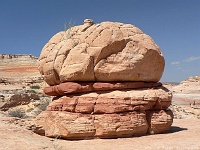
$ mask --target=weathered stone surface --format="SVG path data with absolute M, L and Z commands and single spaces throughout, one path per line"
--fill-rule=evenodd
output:
M 173 118 L 172 114 L 169 110 L 167 111 L 161 110 L 163 111 L 135 111 L 127 113 L 107 114 L 90 114 L 70 113 L 63 111 L 45 111 L 40 114 L 37 118 L 35 122 L 38 128 L 33 132 L 40 133 L 45 133 L 45 136 L 50 137 L 59 137 L 65 139 L 79 139 L 96 138 L 94 137 L 103 138 L 129 137 L 138 136 L 147 134 L 150 132 L 151 134 L 156 133 L 161 133 L 165 132 L 169 130 L 172 123 Z M 148 116 L 148 119 L 145 117 Z
M 163 133 L 167 132 L 170 128 L 173 122 L 173 114 L 171 110 L 161 110 L 157 111 L 147 111 L 147 118 L 149 125 L 149 133 L 152 134 Z
M 172 93 L 163 87 L 162 86 L 154 89 L 147 89 L 147 88 L 131 90 L 127 90 L 119 91 L 120 90 L 112 91 L 103 91 L 88 93 L 83 93 L 79 95 L 71 95 L 55 98 L 54 99 L 52 103 L 47 107 L 47 111 L 65 111 L 69 112 L 86 113 L 92 113 L 96 114 L 103 113 L 107 113 L 111 114 L 112 113 L 131 112 L 137 110 L 141 111 L 142 110 L 156 110 L 167 109 L 171 103 L 172 95 Z
M 44 93 L 51 96 L 61 96 L 72 93 L 84 93 L 96 91 L 107 91 L 116 90 L 131 89 L 146 88 L 150 88 L 157 87 L 162 85 L 161 83 L 157 83 L 139 82 L 78 82 L 80 83 L 72 82 L 65 82 L 67 83 L 62 83 L 58 85 L 46 87 L 44 89 Z
M 167 109 L 171 103 L 172 97 L 172 93 L 159 82 L 163 72 L 165 63 L 164 58 L 159 48 L 154 42 L 151 37 L 145 34 L 139 29 L 133 25 L 114 22 L 103 22 L 99 24 L 95 24 L 91 19 L 85 19 L 83 25 L 73 27 L 65 31 L 60 32 L 53 36 L 43 48 L 39 58 L 39 70 L 44 79 L 50 86 L 44 88 L 44 93 L 51 96 L 56 96 L 46 110 L 36 117 L 35 124 L 36 127 L 35 132 L 48 137 L 59 137 L 65 139 L 109 138 L 128 137 L 144 135 L 150 133 L 150 134 L 168 132 L 173 120 L 173 115 L 171 111 Z
M 164 58 L 158 46 L 154 42 L 151 37 L 145 34 L 138 28 L 133 25 L 114 22 L 103 22 L 99 24 L 94 24 L 91 22 L 85 21 L 84 25 L 76 26 L 64 31 L 60 32 L 53 36 L 43 48 L 39 58 L 39 69 L 46 82 L 50 85 L 56 85 L 63 82 L 74 81 L 108 81 L 106 82 L 115 81 L 141 81 L 156 82 L 160 80 L 164 69 Z

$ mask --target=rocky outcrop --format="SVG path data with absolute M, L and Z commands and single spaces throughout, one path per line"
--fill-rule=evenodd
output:
M 21 94 L 16 94 L 12 95 L 9 99 L 4 99 L 4 97 L 0 99 L 0 110 L 6 111 L 7 110 L 12 107 L 23 105 L 29 104 L 31 100 L 38 100 L 40 99 L 38 95 L 33 93 L 25 93 Z
M 27 54 L 0 54 L 0 58 L 1 60 L 12 59 L 16 58 L 27 59 L 31 58 L 32 59 L 36 59 L 36 60 L 39 58 L 30 54 L 29 55 Z
M 196 76 L 192 77 L 189 77 L 188 79 L 181 82 L 180 83 L 179 85 L 173 86 L 172 91 L 176 93 L 181 93 L 188 94 L 192 93 L 193 94 L 199 94 L 200 92 L 200 76 Z
M 35 83 L 39 83 L 43 82 L 43 80 L 38 70 L 38 65 L 37 60 L 38 58 L 32 55 L 20 54 L 15 55 L 7 54 L 0 54 L 0 90 L 13 89 L 12 87 L 14 87 L 16 89 L 22 89 L 23 85 L 24 86 L 30 85 Z
M 120 23 L 107 22 L 103 22 L 99 24 L 95 24 L 90 20 L 85 20 L 83 25 L 78 26 L 71 28 L 66 31 L 61 32 L 52 37 L 48 43 L 44 47 L 39 58 L 39 69 L 44 79 L 50 86 L 44 88 L 44 93 L 51 96 L 55 96 L 45 111 L 40 114 L 35 120 L 35 128 L 34 132 L 49 137 L 59 137 L 65 139 L 111 138 L 139 136 L 149 134 L 154 134 L 167 132 L 172 124 L 173 120 L 173 113 L 167 108 L 171 105 L 172 93 L 159 82 L 164 69 L 164 59 L 159 48 L 148 35 L 144 34 L 140 29 L 132 25 Z
M 103 22 L 99 24 L 88 23 L 88 20 L 82 25 L 73 27 L 65 31 L 60 32 L 53 36 L 43 48 L 39 58 L 39 68 L 40 72 L 43 76 L 45 81 L 50 85 L 60 84 L 61 83 L 71 81 L 102 81 L 106 82 L 115 81 L 139 81 L 156 82 L 160 80 L 164 69 L 164 58 L 158 46 L 154 42 L 151 37 L 145 34 L 138 28 L 133 25 L 114 22 Z

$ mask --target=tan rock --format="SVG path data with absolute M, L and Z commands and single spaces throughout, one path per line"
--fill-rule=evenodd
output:
M 158 111 L 148 111 L 147 114 L 147 118 L 149 125 L 149 133 L 152 134 L 163 133 L 167 132 L 170 128 L 173 122 L 173 114 L 171 110 L 160 110 Z
M 169 130 L 171 125 L 173 116 L 170 115 L 173 113 L 168 113 L 169 111 L 165 112 L 163 109 L 163 111 L 155 112 L 154 111 L 150 112 L 146 112 L 142 111 L 136 112 L 137 111 L 127 113 L 107 114 L 90 114 L 70 113 L 63 111 L 45 111 L 40 114 L 36 119 L 35 123 L 39 128 L 33 132 L 40 133 L 45 133 L 45 136 L 50 137 L 56 138 L 57 137 L 65 139 L 78 139 L 97 138 L 95 137 L 102 138 L 106 138 L 127 137 L 138 136 L 147 134 L 149 130 L 150 131 L 156 133 L 161 133 L 165 132 Z M 146 120 L 146 113 L 152 117 L 147 118 L 153 120 Z M 161 127 L 160 129 L 157 127 Z M 154 119 L 159 118 L 161 119 Z
M 56 34 L 49 41 L 43 48 L 39 58 L 39 69 L 45 80 L 49 85 L 54 85 L 70 81 L 140 81 L 157 82 L 161 78 L 164 68 L 164 59 L 158 46 L 154 42 L 151 37 L 145 34 L 139 29 L 133 25 L 114 22 L 103 22 L 99 24 L 94 24 L 92 20 L 85 20 L 84 25 L 76 26 Z
M 131 89 L 146 88 L 150 88 L 157 87 L 163 85 L 160 83 L 156 83 L 138 82 L 78 82 L 80 83 L 72 82 L 65 82 L 67 83 L 62 83 L 58 85 L 46 87 L 44 89 L 44 93 L 51 96 L 61 96 L 72 93 L 86 93 L 96 91 L 107 91 L 116 90 Z

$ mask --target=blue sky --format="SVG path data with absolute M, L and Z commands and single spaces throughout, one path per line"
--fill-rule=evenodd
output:
M 64 23 L 71 21 L 77 25 L 82 24 L 84 19 L 87 18 L 93 19 L 97 23 L 104 21 L 113 21 L 133 24 L 141 29 L 145 33 L 151 36 L 160 47 L 164 55 L 166 63 L 165 70 L 161 81 L 165 81 L 178 82 L 186 79 L 190 76 L 200 75 L 200 0 L 1 0 L 0 7 L 0 53 L 11 54 L 32 54 L 38 56 L 42 48 L 53 35 L 62 30 L 64 30 Z

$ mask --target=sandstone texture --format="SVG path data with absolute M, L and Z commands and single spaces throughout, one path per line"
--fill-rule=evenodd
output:
M 54 137 L 59 136 L 64 139 L 83 139 L 95 137 L 102 138 L 130 137 L 144 135 L 148 133 L 150 134 L 163 133 L 169 130 L 172 123 L 173 114 L 170 110 L 166 110 L 171 103 L 172 96 L 171 92 L 170 92 L 163 87 L 160 87 L 156 89 L 145 89 L 120 91 L 116 90 L 108 92 L 95 92 L 77 95 L 70 95 L 54 98 L 52 103 L 47 107 L 46 111 L 40 114 L 37 118 L 36 124 L 42 127 L 36 132 L 42 133 L 46 136 L 50 137 Z
M 37 123 L 45 130 L 45 132 L 41 132 L 42 129 L 34 132 L 38 132 L 41 134 L 43 134 L 48 137 L 55 137 L 59 136 L 60 138 L 67 139 L 84 139 L 97 137 L 100 138 L 109 138 L 128 137 L 146 135 L 147 133 L 151 134 L 162 133 L 168 131 L 172 123 L 172 112 L 169 110 L 165 111 L 164 110 L 160 111 L 151 111 L 148 116 L 148 119 L 152 121 L 148 122 L 146 118 L 146 114 L 143 110 L 142 112 L 136 111 L 124 113 L 104 114 L 96 114 L 94 115 L 90 114 L 72 113 L 68 113 L 64 111 L 46 111 L 40 114 L 37 119 Z
M 95 24 L 91 21 L 85 19 L 85 23 L 82 25 L 72 27 L 65 31 L 60 32 L 53 36 L 43 48 L 39 58 L 39 70 L 46 82 L 50 85 L 54 85 L 70 81 L 139 81 L 156 82 L 160 80 L 164 69 L 164 58 L 158 46 L 156 45 L 151 37 L 145 34 L 138 28 L 133 25 L 114 22 L 103 22 L 99 24 Z
M 48 111 L 64 111 L 71 112 L 95 114 L 104 113 L 116 113 L 131 112 L 135 110 L 143 111 L 146 110 L 156 110 L 167 109 L 171 103 L 172 95 L 173 94 L 163 87 L 158 87 L 160 88 L 152 89 L 145 89 L 145 88 L 137 90 L 129 90 L 121 91 L 117 90 L 102 92 L 104 91 L 98 92 L 84 93 L 77 95 L 70 95 L 59 97 L 55 97 L 52 102 L 47 108 Z
M 109 82 L 82 82 L 78 83 L 74 82 L 66 82 L 58 85 L 46 87 L 44 89 L 44 93 L 51 96 L 61 96 L 66 94 L 75 93 L 84 93 L 96 91 L 103 91 L 116 90 L 131 89 L 146 88 L 150 88 L 160 86 L 163 84 L 159 83 L 154 83 L 136 82 Z
M 49 86 L 44 88 L 44 93 L 50 96 L 54 96 L 51 102 L 44 112 L 38 115 L 35 120 L 35 127 L 34 132 L 45 136 L 54 138 L 59 137 L 65 139 L 111 138 L 128 137 L 162 133 L 169 131 L 173 121 L 173 112 L 167 108 L 171 105 L 172 93 L 165 87 L 159 81 L 162 75 L 164 68 L 164 58 L 159 48 L 149 36 L 145 34 L 138 28 L 132 25 L 114 22 L 103 22 L 99 24 L 95 24 L 92 20 L 86 19 L 83 25 L 73 27 L 65 31 L 58 33 L 50 39 L 48 43 L 43 48 L 39 58 L 39 70 L 44 79 Z

